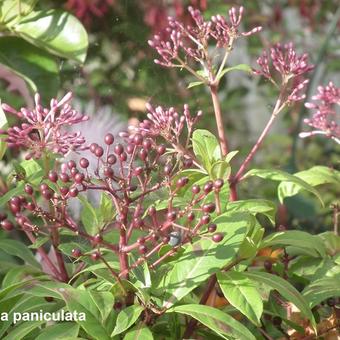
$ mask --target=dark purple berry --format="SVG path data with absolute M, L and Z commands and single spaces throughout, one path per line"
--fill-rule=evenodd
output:
M 168 212 L 166 217 L 167 221 L 168 221 L 172 222 L 176 220 L 177 216 L 176 212 L 175 211 L 172 211 Z
M 96 143 L 92 143 L 90 146 L 90 150 L 93 154 L 98 146 L 98 144 Z
M 152 145 L 152 143 L 150 139 L 145 139 L 147 140 L 144 140 L 142 144 L 144 149 L 144 150 L 149 151 L 151 149 Z
M 67 187 L 61 187 L 60 190 L 61 194 L 65 196 L 69 192 L 69 188 Z
M 98 157 L 102 157 L 104 153 L 104 149 L 100 146 L 99 146 L 95 149 L 94 154 Z
M 115 164 L 117 160 L 116 156 L 114 154 L 110 154 L 109 156 L 108 154 L 107 161 L 110 165 L 111 165 Z
M 48 178 L 51 182 L 56 183 L 58 180 L 58 175 L 56 171 L 53 171 L 51 170 L 48 175 Z
M 148 155 L 148 153 L 145 149 L 141 149 L 139 152 L 139 154 L 138 154 L 140 159 L 143 161 L 145 161 Z
M 96 245 L 102 242 L 103 240 L 100 234 L 98 234 L 94 236 L 92 240 L 93 245 Z
M 77 173 L 74 177 L 75 182 L 78 184 L 80 184 L 84 181 L 85 177 L 83 173 Z
M 33 191 L 34 191 L 32 186 L 30 184 L 26 184 L 24 189 L 27 194 L 29 195 L 33 195 Z
M 42 196 L 47 200 L 48 200 L 52 199 L 53 195 L 53 194 L 52 190 L 48 189 L 44 190 L 41 193 Z
M 104 171 L 104 176 L 112 179 L 114 176 L 114 172 L 112 168 L 110 167 L 105 167 L 103 173 Z
M 193 164 L 193 160 L 190 158 L 186 159 L 184 159 L 183 164 L 184 168 L 191 168 Z
M 92 260 L 95 260 L 96 261 L 100 259 L 101 255 L 99 251 L 96 251 L 92 253 L 91 256 Z
M 21 201 L 19 197 L 17 196 L 15 196 L 10 199 L 10 204 L 16 205 L 20 206 L 21 205 Z
M 69 175 L 66 173 L 61 173 L 59 176 L 60 180 L 64 183 L 68 182 L 69 180 Z
M 211 223 L 208 227 L 208 232 L 210 233 L 214 233 L 216 231 L 217 227 L 218 226 L 214 223 Z
M 15 215 L 20 212 L 21 209 L 19 205 L 15 204 L 11 204 L 10 202 L 9 207 L 11 212 Z
M 178 179 L 176 183 L 177 188 L 181 188 L 185 186 L 188 182 L 189 181 L 188 177 L 182 177 Z
M 71 169 L 70 172 L 73 178 L 74 178 L 74 176 L 78 173 L 79 173 L 78 169 L 74 167 L 74 168 Z
M 217 190 L 221 189 L 223 187 L 224 183 L 223 179 L 216 179 L 213 184 L 214 188 Z
M 200 220 L 203 225 L 208 224 L 210 221 L 210 216 L 208 214 L 204 214 L 201 218 Z
M 211 192 L 213 188 L 213 182 L 211 181 L 209 181 L 204 185 L 203 190 L 205 194 L 207 194 Z
M 203 212 L 208 213 L 213 213 L 215 211 L 216 207 L 215 203 L 206 203 L 208 204 L 204 204 L 202 208 Z
M 10 221 L 6 219 L 2 221 L 1 222 L 0 224 L 3 229 L 7 231 L 11 231 L 14 227 L 13 223 Z
M 145 238 L 144 237 L 140 237 L 137 239 L 137 243 L 139 243 L 141 245 L 145 243 Z
M 165 175 L 169 175 L 168 176 L 171 174 L 172 170 L 172 166 L 169 164 L 168 164 L 164 166 L 164 171 Z
M 156 214 L 156 208 L 154 206 L 151 206 L 150 208 L 149 206 L 148 213 L 151 217 L 152 216 Z
M 187 215 L 187 219 L 190 221 L 193 221 L 195 218 L 195 214 L 192 212 L 191 212 Z
M 144 245 L 140 245 L 138 248 L 138 252 L 141 254 L 146 254 L 148 250 L 146 246 Z
M 216 243 L 218 243 L 222 241 L 224 236 L 220 233 L 217 233 L 212 236 L 212 240 Z
M 142 145 L 143 141 L 143 136 L 140 134 L 136 134 L 133 138 L 133 142 L 137 145 Z
M 73 187 L 75 188 L 71 188 L 69 191 L 69 196 L 71 197 L 75 197 L 77 196 L 79 192 L 77 188 Z
M 84 169 L 88 168 L 89 164 L 89 160 L 86 158 L 81 158 L 79 162 L 80 167 L 84 168 Z
M 133 152 L 135 148 L 135 146 L 131 144 L 129 144 L 128 146 L 127 144 L 126 150 L 127 154 L 130 154 L 130 156 Z
M 107 133 L 104 139 L 105 144 L 110 145 L 112 145 L 114 141 L 114 137 L 111 133 Z
M 169 242 L 167 243 L 170 245 L 174 247 L 180 244 L 181 242 L 181 233 L 178 231 L 174 231 L 169 234 L 170 238 Z
M 192 189 L 192 193 L 194 194 L 198 194 L 200 191 L 200 187 L 197 185 L 193 185 L 191 191 Z
M 117 155 L 121 155 L 123 153 L 124 149 L 123 145 L 119 144 L 117 144 L 116 146 L 115 144 L 114 151 Z
M 137 176 L 141 175 L 143 171 L 143 167 L 139 167 L 141 166 L 137 167 L 134 169 L 134 174 Z
M 7 214 L 5 213 L 0 213 L 0 222 L 6 219 L 7 218 Z
M 127 154 L 128 153 L 124 152 L 119 156 L 121 161 L 124 162 L 127 160 Z
M 30 211 L 34 211 L 36 207 L 34 203 L 32 202 L 28 202 L 25 207 Z
M 67 162 L 67 165 L 70 170 L 71 170 L 71 169 L 76 167 L 76 165 L 75 161 L 71 160 Z
M 158 155 L 163 155 L 166 151 L 166 146 L 163 144 L 162 144 L 157 147 L 157 151 Z

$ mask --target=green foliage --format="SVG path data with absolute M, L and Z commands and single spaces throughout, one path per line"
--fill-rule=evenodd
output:
M 232 305 L 245 315 L 246 317 L 256 325 L 260 325 L 260 319 L 262 315 L 263 309 L 263 304 L 261 296 L 255 282 L 245 276 L 242 272 L 231 271 L 226 273 L 218 273 L 217 277 L 220 286 L 224 295 L 230 303 Z
M 191 304 L 193 305 L 184 305 L 176 307 L 171 308 L 168 312 L 174 312 L 191 316 L 200 322 L 204 325 L 211 329 L 220 336 L 225 339 L 241 338 L 244 339 L 254 340 L 255 338 L 248 329 L 229 315 L 215 308 L 203 305 Z
M 185 249 L 179 261 L 177 261 L 165 280 L 163 288 L 166 296 L 164 300 L 163 307 L 169 308 L 175 303 L 180 300 L 195 288 L 208 279 L 208 277 L 235 260 L 237 252 L 241 244 L 245 237 L 248 228 L 250 228 L 251 220 L 247 214 L 236 213 L 231 215 L 222 215 L 218 217 L 218 221 L 219 231 L 223 231 L 224 237 L 222 241 L 217 243 L 207 239 L 203 239 L 185 247 Z
M 252 169 L 244 175 L 244 178 L 255 176 L 265 179 L 282 182 L 286 182 L 294 184 L 299 190 L 303 189 L 312 193 L 319 199 L 323 205 L 323 201 L 319 193 L 313 186 L 309 184 L 299 177 L 290 174 L 280 170 L 262 169 Z M 278 197 L 281 203 L 282 203 L 287 194 L 286 190 L 283 190 L 283 187 L 278 187 Z M 289 193 L 287 197 L 291 196 Z

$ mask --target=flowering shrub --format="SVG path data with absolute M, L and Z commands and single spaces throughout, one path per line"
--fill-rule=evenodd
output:
M 71 132 L 67 127 L 80 124 L 89 118 L 71 107 L 71 92 L 60 100 L 52 99 L 49 108 L 43 107 L 39 95 L 35 95 L 35 108 L 17 110 L 6 104 L 2 104 L 3 110 L 19 119 L 19 123 L 1 131 L 3 141 L 25 153 L 25 160 L 15 165 L 8 191 L 0 199 L 0 225 L 5 232 L 23 234 L 30 243 L 29 247 L 10 237 L 0 241 L 0 249 L 24 262 L 8 272 L 3 281 L 0 300 L 11 314 L 21 307 L 23 312 L 45 310 L 55 312 L 66 309 L 70 313 L 86 313 L 69 324 L 41 322 L 28 326 L 23 322 L 12 325 L 3 314 L 0 326 L 0 336 L 12 337 L 19 332 L 24 337 L 44 337 L 50 334 L 94 339 L 185 338 L 209 339 L 215 337 L 236 339 L 307 338 L 336 332 L 339 301 L 339 250 L 338 221 L 339 205 L 334 202 L 334 230 L 317 235 L 298 230 L 287 230 L 285 225 L 275 225 L 277 205 L 270 200 L 239 197 L 239 186 L 253 177 L 280 182 L 277 191 L 281 205 L 285 198 L 304 191 L 314 195 L 323 205 L 323 199 L 315 187 L 322 184 L 339 185 L 340 172 L 325 166 L 317 166 L 293 175 L 277 169 L 248 169 L 274 122 L 293 104 L 303 100 L 309 72 L 313 70 L 306 54 L 298 55 L 292 43 L 275 45 L 259 57 L 257 70 L 245 64 L 226 66 L 238 38 L 248 38 L 260 32 L 261 26 L 242 33 L 243 7 L 230 9 L 228 17 L 217 15 L 206 20 L 199 10 L 189 7 L 192 24 L 186 25 L 169 17 L 167 30 L 148 42 L 159 55 L 156 67 L 179 68 L 186 70 L 197 79 L 187 87 L 206 86 L 211 96 L 218 137 L 209 131 L 196 128 L 203 111 L 194 112 L 185 104 L 183 110 L 147 104 L 147 119 L 115 136 L 108 131 L 99 143 L 88 141 L 78 132 Z M 230 164 L 239 151 L 230 149 L 218 93 L 220 82 L 224 75 L 235 70 L 242 71 L 255 76 L 262 76 L 273 84 L 277 92 L 277 99 L 269 119 L 257 141 L 237 169 Z M 322 104 L 306 104 L 317 112 L 307 123 L 338 142 L 338 126 L 328 118 L 336 114 L 332 106 L 339 103 L 339 90 L 331 83 L 315 97 Z M 79 220 L 72 211 L 72 203 L 78 199 L 82 206 Z M 97 204 L 89 202 L 85 193 L 98 192 L 101 198 Z M 275 233 L 265 229 L 266 222 L 276 227 Z M 77 162 L 71 159 L 73 153 L 77 154 Z

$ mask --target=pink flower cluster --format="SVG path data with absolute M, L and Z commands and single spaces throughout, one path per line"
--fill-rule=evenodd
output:
M 26 157 L 27 159 L 34 158 L 40 158 L 44 152 L 51 152 L 66 155 L 69 151 L 74 150 L 81 149 L 85 141 L 80 132 L 76 132 L 70 133 L 64 128 L 85 121 L 88 117 L 79 113 L 71 107 L 69 103 L 72 98 L 72 93 L 68 92 L 61 100 L 52 99 L 50 103 L 50 108 L 44 108 L 41 104 L 40 94 L 35 94 L 35 108 L 31 110 L 24 108 L 18 111 L 6 104 L 2 104 L 2 108 L 6 111 L 15 115 L 19 118 L 26 121 L 20 125 L 11 127 L 4 133 L 7 134 L 6 141 L 10 147 L 22 147 L 28 149 L 29 153 Z
M 320 134 L 332 139 L 340 145 L 340 113 L 339 109 L 340 105 L 340 88 L 335 86 L 331 81 L 327 86 L 318 86 L 318 93 L 314 96 L 312 98 L 315 102 L 306 103 L 305 106 L 309 109 L 315 110 L 312 118 L 308 118 L 303 121 L 315 130 L 308 132 L 301 132 L 299 136 L 303 138 L 315 135 Z
M 229 20 L 220 15 L 212 16 L 210 20 L 206 21 L 199 10 L 189 6 L 188 9 L 192 18 L 193 24 L 186 26 L 172 17 L 167 18 L 169 25 L 166 29 L 168 33 L 168 39 L 163 40 L 159 35 L 155 35 L 153 40 L 148 42 L 151 47 L 155 48 L 161 58 L 154 61 L 156 63 L 166 67 L 178 66 L 173 62 L 182 58 L 179 51 L 182 51 L 184 58 L 189 57 L 197 61 L 201 61 L 207 59 L 207 49 L 210 39 L 215 40 L 218 47 L 224 47 L 228 46 L 232 39 L 234 40 L 240 36 L 248 36 L 258 32 L 263 28 L 257 27 L 247 32 L 240 33 L 239 28 L 243 15 L 244 10 L 242 6 L 238 10 L 234 7 L 229 10 Z
M 178 142 L 180 136 L 185 126 L 187 127 L 189 134 L 192 130 L 193 126 L 202 115 L 202 111 L 197 112 L 196 116 L 192 117 L 190 113 L 189 107 L 186 103 L 184 106 L 183 115 L 181 115 L 172 107 L 166 109 L 161 106 L 154 107 L 148 103 L 146 107 L 149 113 L 147 115 L 148 119 L 147 119 L 140 123 L 138 127 L 130 127 L 131 131 L 136 133 L 140 133 L 144 136 L 154 137 L 161 136 L 172 144 Z
M 262 54 L 257 60 L 257 62 L 260 68 L 254 71 L 255 74 L 263 76 L 272 82 L 277 86 L 277 77 L 279 77 L 281 82 L 280 86 L 284 86 L 286 88 L 290 85 L 288 89 L 289 94 L 287 98 L 288 101 L 299 101 L 305 98 L 305 95 L 300 92 L 308 85 L 308 80 L 303 78 L 305 74 L 313 69 L 313 65 L 308 65 L 308 54 L 304 54 L 300 55 L 295 51 L 293 43 L 289 43 L 284 45 L 277 44 L 272 47 L 269 52 L 265 51 Z

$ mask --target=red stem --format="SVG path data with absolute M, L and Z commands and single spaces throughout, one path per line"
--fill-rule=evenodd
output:
M 285 105 L 282 102 L 282 96 L 283 98 L 282 92 L 277 101 L 271 116 L 260 136 L 246 158 L 241 165 L 236 175 L 231 180 L 232 184 L 236 186 L 236 185 L 240 180 L 242 176 L 248 165 L 255 155 L 269 131 L 271 127 L 279 112 L 283 109 Z
M 228 154 L 228 145 L 224 127 L 221 108 L 220 103 L 218 97 L 218 86 L 214 85 L 210 85 L 210 90 L 213 103 L 214 110 L 216 122 L 218 133 L 219 141 L 221 149 L 222 155 L 225 156 Z
M 37 252 L 38 252 L 45 263 L 51 271 L 52 272 L 54 277 L 59 280 L 62 280 L 61 275 L 56 267 L 51 261 L 44 249 L 42 247 L 38 247 L 40 248 L 37 248 Z M 28 231 L 24 230 L 25 233 L 33 245 L 36 241 L 36 240 L 32 233 Z

